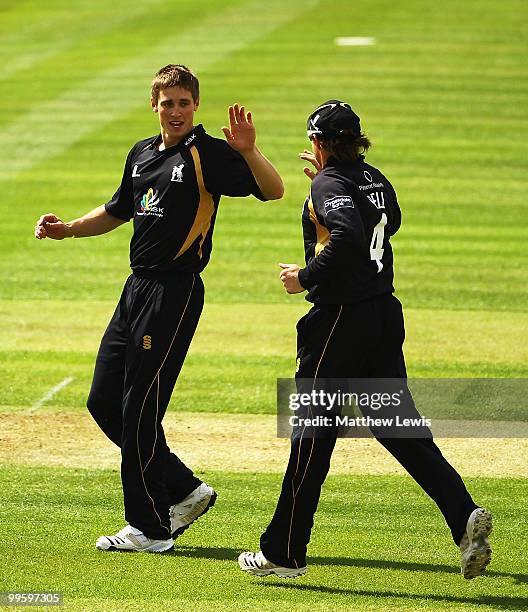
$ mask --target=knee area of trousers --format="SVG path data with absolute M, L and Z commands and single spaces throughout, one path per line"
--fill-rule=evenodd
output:
M 86 404 L 88 410 L 93 417 L 101 416 L 104 412 L 104 405 L 103 398 L 96 394 L 90 393 L 87 399 Z

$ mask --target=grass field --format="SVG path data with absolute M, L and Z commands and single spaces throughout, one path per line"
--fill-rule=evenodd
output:
M 527 535 L 523 522 L 525 482 L 519 479 L 481 479 L 469 481 L 502 519 L 496 534 L 496 555 L 502 559 L 484 580 L 462 583 L 456 567 L 456 551 L 446 537 L 446 530 L 432 511 L 432 506 L 416 485 L 403 476 L 333 476 L 328 479 L 318 513 L 318 528 L 312 540 L 312 569 L 305 579 L 294 581 L 251 579 L 234 569 L 233 561 L 241 549 L 255 544 L 255 536 L 266 524 L 281 479 L 278 474 L 244 474 L 229 472 L 214 472 L 206 474 L 223 494 L 212 513 L 186 533 L 173 554 L 162 556 L 111 553 L 106 555 L 80 543 L 98 537 L 100 529 L 112 530 L 121 519 L 120 477 L 114 470 L 12 469 L 7 482 L 2 477 L 2 488 L 10 493 L 4 497 L 2 523 L 15 544 L 3 553 L 3 558 L 18 571 L 9 581 L 9 589 L 37 588 L 63 590 L 70 610 L 202 610 L 211 607 L 221 610 L 311 610 L 487 609 L 520 610 L 526 603 L 527 576 L 515 561 L 525 553 L 521 534 Z M 28 529 L 33 537 L 26 541 Z
M 310 551 L 310 574 L 297 582 L 258 581 L 239 574 L 234 559 L 244 547 L 254 547 L 273 510 L 288 446 L 271 441 L 276 378 L 291 376 L 294 366 L 294 323 L 308 308 L 301 296 L 286 297 L 277 279 L 278 261 L 302 261 L 300 211 L 308 186 L 296 154 L 307 145 L 304 129 L 307 113 L 330 96 L 351 101 L 374 145 L 368 161 L 381 167 L 396 187 L 405 219 L 394 241 L 397 294 L 405 306 L 407 325 L 406 353 L 410 377 L 526 377 L 528 373 L 528 216 L 527 193 L 528 125 L 527 9 L 524 0 L 446 2 L 367 0 L 232 0 L 112 2 L 0 0 L 0 180 L 3 196 L 0 284 L 0 458 L 3 572 L 0 590 L 41 589 L 64 591 L 67 610 L 313 609 L 386 610 L 519 610 L 527 607 L 526 516 L 528 451 L 525 441 L 449 441 L 446 448 L 480 503 L 487 504 L 497 517 L 493 563 L 487 577 L 469 583 L 457 576 L 457 553 L 433 504 L 376 448 L 342 440 L 335 470 L 324 489 Z M 185 455 L 221 493 L 216 509 L 187 533 L 172 556 L 97 555 L 93 539 L 122 525 L 122 508 L 116 451 L 87 429 L 84 407 L 98 343 L 128 273 L 129 226 L 93 239 L 37 242 L 32 236 L 35 220 L 48 211 L 70 220 L 107 200 L 115 190 L 126 154 L 134 142 L 158 130 L 148 106 L 148 84 L 155 70 L 168 62 L 186 63 L 199 73 L 202 95 L 197 120 L 219 138 L 230 102 L 244 102 L 254 113 L 260 146 L 282 173 L 287 193 L 280 203 L 224 199 L 217 219 L 212 260 L 204 275 L 207 306 L 166 416 L 171 425 L 186 430 L 183 414 L 198 428 L 209 423 L 262 427 L 265 433 L 257 457 L 248 457 L 252 445 L 241 439 L 232 451 L 239 463 L 213 460 L 230 442 L 229 432 L 211 442 L 211 457 Z M 375 46 L 337 47 L 336 36 L 375 36 Z M 69 377 L 73 380 L 45 402 L 46 393 Z M 71 456 L 58 452 L 66 435 Z M 207 429 L 199 442 L 209 449 Z

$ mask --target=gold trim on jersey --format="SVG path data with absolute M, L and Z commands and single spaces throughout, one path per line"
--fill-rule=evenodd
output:
M 310 196 L 308 203 L 309 218 L 315 226 L 316 230 L 317 240 L 315 247 L 315 256 L 318 256 L 327 245 L 330 239 L 330 235 L 326 227 L 320 224 L 317 218 L 311 197 Z
M 187 237 L 184 243 L 177 254 L 174 258 L 175 259 L 182 255 L 196 240 L 201 235 L 198 254 L 201 259 L 202 255 L 202 245 L 209 231 L 215 210 L 213 198 L 206 188 L 204 183 L 200 156 L 195 145 L 189 149 L 193 159 L 200 199 L 195 219 Z

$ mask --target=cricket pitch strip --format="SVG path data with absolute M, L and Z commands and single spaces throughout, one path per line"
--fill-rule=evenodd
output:
M 172 450 L 186 463 L 199 472 L 211 470 L 279 473 L 284 471 L 288 459 L 289 440 L 276 438 L 276 417 L 272 415 L 249 415 L 218 413 L 168 412 L 163 422 L 167 440 Z M 47 411 L 32 413 L 21 411 L 0 413 L 0 464 L 13 465 L 99 469 L 118 469 L 120 461 L 119 449 L 106 439 L 87 412 L 75 411 Z M 436 439 L 445 457 L 465 476 L 525 477 L 528 473 L 528 439 L 461 439 Z M 364 438 L 354 439 L 338 439 L 332 460 L 331 474 L 404 474 L 404 471 L 376 440 Z

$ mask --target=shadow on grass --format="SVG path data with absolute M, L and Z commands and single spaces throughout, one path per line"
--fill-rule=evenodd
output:
M 323 565 L 395 570 L 450 573 L 459 574 L 460 570 L 456 565 L 434 564 L 378 559 L 373 559 L 342 557 L 311 556 L 308 561 L 310 565 Z M 236 560 L 241 551 L 240 549 L 223 547 L 203 547 L 181 546 L 176 545 L 173 555 L 178 556 L 223 560 Z M 485 576 L 512 578 L 518 584 L 528 584 L 528 575 L 488 570 Z M 522 600 L 526 604 L 527 600 Z
M 262 587 L 271 588 L 292 589 L 302 591 L 310 591 L 335 595 L 356 596 L 396 598 L 415 600 L 423 600 L 443 602 L 470 604 L 493 606 L 497 609 L 520 611 L 527 608 L 528 604 L 528 598 L 503 596 L 489 596 L 485 595 L 473 597 L 463 597 L 447 595 L 442 595 L 427 593 L 421 594 L 398 592 L 355 589 L 345 589 L 314 585 L 283 583 L 282 582 L 261 582 Z

